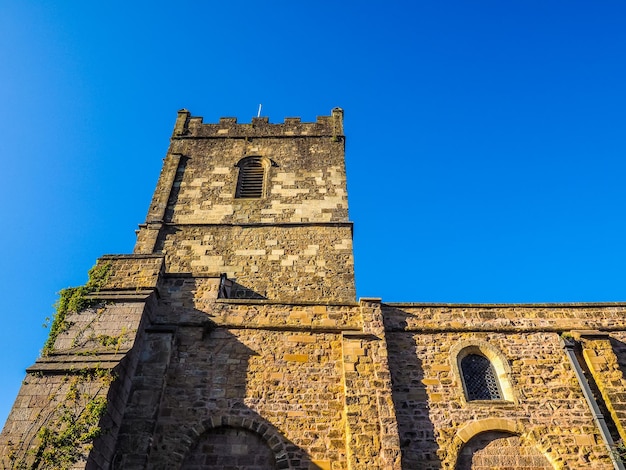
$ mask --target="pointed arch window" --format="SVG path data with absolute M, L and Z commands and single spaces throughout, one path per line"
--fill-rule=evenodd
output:
M 460 367 L 468 401 L 479 400 L 503 400 L 503 395 L 494 368 L 490 361 L 483 355 L 472 353 L 463 357 L 460 362 Z
M 261 157 L 248 157 L 238 162 L 239 172 L 235 196 L 237 198 L 263 198 L 266 175 L 266 170 L 267 166 Z

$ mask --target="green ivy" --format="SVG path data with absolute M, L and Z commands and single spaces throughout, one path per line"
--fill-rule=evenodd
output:
M 90 294 L 97 292 L 105 285 L 109 277 L 111 268 L 111 263 L 97 264 L 90 269 L 88 282 L 83 286 L 66 288 L 59 292 L 59 299 L 55 305 L 56 311 L 52 319 L 52 323 L 50 327 L 50 333 L 42 351 L 42 355 L 49 355 L 54 349 L 54 344 L 59 334 L 63 333 L 69 329 L 70 325 L 66 318 L 69 312 L 79 312 L 94 305 L 96 301 L 89 298 Z
M 107 400 L 103 393 L 115 379 L 111 371 L 98 370 L 86 371 L 70 376 L 66 375 L 61 385 L 67 388 L 65 394 L 57 405 L 48 413 L 37 417 L 37 420 L 44 420 L 35 437 L 35 446 L 24 452 L 24 448 L 30 447 L 31 443 L 21 442 L 17 446 L 9 442 L 9 452 L 5 457 L 10 465 L 6 465 L 7 461 L 3 459 L 3 468 L 39 470 L 70 470 L 77 461 L 86 458 L 93 445 L 93 441 L 103 433 L 99 423 L 107 410 Z
M 621 439 L 615 443 L 613 447 L 612 451 L 614 455 L 617 460 L 623 463 L 626 463 L 626 443 Z
M 102 334 L 95 337 L 95 340 L 102 346 L 106 348 L 114 348 L 117 354 L 122 344 L 127 337 L 127 331 L 125 327 L 122 327 L 120 334 L 114 336 Z

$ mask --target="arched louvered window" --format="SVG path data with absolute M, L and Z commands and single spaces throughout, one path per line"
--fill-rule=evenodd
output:
M 235 197 L 238 198 L 260 198 L 263 196 L 263 192 L 265 177 L 265 166 L 260 157 L 249 157 L 239 162 L 239 173 Z
M 494 368 L 488 358 L 478 354 L 469 354 L 461 359 L 460 366 L 468 401 L 477 400 L 499 400 L 503 399 L 502 394 Z

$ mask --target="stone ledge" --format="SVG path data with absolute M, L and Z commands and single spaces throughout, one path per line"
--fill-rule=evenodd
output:
M 306 138 L 337 138 L 337 142 L 342 142 L 345 138 L 345 136 L 339 134 L 335 135 L 331 132 L 327 131 L 322 133 L 310 134 L 303 133 L 297 134 L 283 134 L 267 135 L 259 132 L 246 134 L 241 133 L 236 135 L 230 134 L 195 135 L 189 135 L 173 136 L 171 140 L 197 140 L 220 139 L 228 139 L 230 140 L 239 139 L 243 140 L 252 138 L 257 139 L 283 139 Z
M 503 409 L 509 408 L 513 409 L 514 408 L 518 408 L 518 406 L 515 402 L 508 400 L 496 399 L 498 400 L 476 400 L 466 401 L 466 405 L 469 407 L 485 407 L 492 408 L 490 407 L 505 408 Z
M 160 254 L 105 254 L 98 259 L 107 260 L 116 260 L 120 259 L 124 260 L 143 259 L 164 259 L 166 255 Z
M 242 305 L 283 305 L 287 307 L 294 306 L 338 306 L 357 307 L 361 304 L 354 302 L 345 302 L 323 301 L 281 301 L 265 299 L 215 299 L 215 303 Z
M 579 340 L 587 338 L 588 339 L 594 338 L 597 339 L 599 338 L 606 339 L 609 337 L 609 333 L 607 331 L 591 330 L 573 330 L 569 332 L 575 340 L 579 341 Z
M 472 308 L 476 307 L 483 308 L 513 308 L 517 307 L 528 308 L 569 308 L 608 307 L 621 307 L 626 308 L 626 302 L 622 301 L 618 302 L 587 302 L 539 303 L 446 303 L 424 302 L 383 302 L 382 306 L 410 308 L 411 307 L 429 307 L 464 308 Z
M 351 330 L 343 329 L 341 332 L 343 337 L 347 339 L 353 339 L 357 340 L 358 339 L 371 341 L 376 340 L 381 340 L 381 338 L 373 334 L 355 330 Z
M 145 301 L 153 292 L 158 291 L 155 289 L 144 289 L 140 290 L 109 290 L 96 292 L 88 295 L 87 298 L 95 300 L 119 300 L 137 302 Z
M 125 350 L 114 353 L 101 353 L 92 355 L 76 356 L 74 352 L 62 353 L 40 358 L 31 366 L 25 369 L 27 373 L 36 373 L 40 372 L 65 374 L 69 372 L 73 372 L 77 373 L 84 370 L 107 369 L 112 369 L 117 366 L 130 350 Z
M 231 330 L 252 330 L 265 331 L 288 332 L 301 332 L 322 334 L 328 333 L 348 335 L 353 333 L 353 337 L 369 339 L 380 339 L 370 334 L 364 334 L 360 328 L 341 325 L 334 327 L 301 326 L 279 325 L 253 325 L 249 326 L 245 325 L 228 323 L 221 323 L 211 320 L 212 321 L 192 322 L 164 323 L 153 324 L 148 328 L 157 332 L 170 332 L 179 327 L 198 328 L 205 328 Z
M 222 222 L 216 223 L 211 223 L 175 222 L 165 222 L 160 225 L 168 227 L 184 227 L 188 226 L 195 227 L 214 227 L 218 226 L 229 227 L 307 227 L 315 226 L 326 227 L 349 227 L 353 229 L 354 222 L 350 221 L 331 221 L 327 222 L 321 221 L 313 221 L 309 222 L 266 222 L 226 223 Z M 143 255 L 148 257 L 155 255 Z M 159 255 L 160 258 L 165 255 Z M 139 256 L 137 255 L 129 255 L 132 256 Z
M 573 328 L 554 326 L 544 326 L 532 325 L 503 327 L 485 326 L 481 326 L 474 324 L 468 324 L 467 326 L 451 327 L 442 326 L 440 327 L 418 325 L 410 327 L 391 327 L 385 328 L 386 332 L 394 333 L 401 332 L 424 334 L 457 333 L 473 332 L 496 333 L 528 333 L 532 332 L 557 333 L 570 332 Z M 606 326 L 602 324 L 602 328 L 605 333 L 601 336 L 607 336 L 607 333 L 624 331 L 624 325 Z

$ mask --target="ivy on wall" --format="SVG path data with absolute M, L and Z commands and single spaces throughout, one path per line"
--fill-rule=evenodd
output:
M 83 286 L 66 288 L 59 292 L 59 299 L 55 305 L 56 311 L 52 319 L 49 335 L 41 353 L 45 356 L 53 352 L 56 339 L 62 333 L 68 330 L 71 325 L 67 320 L 67 314 L 70 312 L 79 312 L 94 305 L 97 302 L 89 297 L 89 295 L 99 291 L 105 285 L 109 278 L 111 267 L 111 263 L 97 264 L 90 269 L 88 282 Z
M 44 407 L 31 424 L 39 430 L 27 441 L 15 443 L 8 442 L 9 453 L 3 457 L 2 465 L 3 469 L 22 470 L 70 470 L 78 460 L 86 460 L 95 440 L 102 432 L 100 422 L 107 409 L 106 393 L 115 377 L 110 371 L 97 369 L 63 376 L 55 393 L 50 394 L 48 406 Z
M 107 393 L 114 378 L 111 371 L 96 368 L 76 371 L 70 370 L 64 375 L 45 376 L 40 372 L 28 374 L 25 383 L 33 382 L 47 388 L 50 381 L 56 384 L 56 389 L 47 391 L 47 401 L 33 419 L 23 441 L 8 443 L 6 455 L 2 456 L 2 469 L 27 470 L 64 470 L 73 468 L 75 463 L 86 460 L 93 445 L 93 441 L 102 433 L 100 422 L 107 409 Z M 95 305 L 98 301 L 90 297 L 105 285 L 109 278 L 111 270 L 111 263 L 101 263 L 94 266 L 89 272 L 88 282 L 83 286 L 66 288 L 59 292 L 59 299 L 55 305 L 56 309 L 50 327 L 50 332 L 42 352 L 44 356 L 52 353 L 58 336 L 69 329 L 73 325 L 68 319 L 68 313 L 79 313 Z M 95 340 L 104 347 L 118 348 L 126 335 L 125 330 L 113 338 L 106 335 L 94 336 Z

